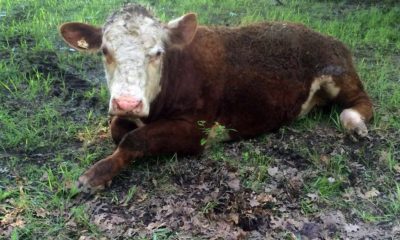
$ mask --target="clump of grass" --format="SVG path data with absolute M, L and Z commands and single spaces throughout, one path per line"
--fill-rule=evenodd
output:
M 344 192 L 345 187 L 343 186 L 349 181 L 348 178 L 350 172 L 347 161 L 347 156 L 343 155 L 336 155 L 329 158 L 325 156 L 325 162 L 321 162 L 319 154 L 315 155 L 317 156 L 311 155 L 311 159 L 313 159 L 314 163 L 319 169 L 319 175 L 309 181 L 305 187 L 306 193 L 316 193 L 321 198 L 325 200 L 333 200 Z
M 240 171 L 242 178 L 244 186 L 249 187 L 254 190 L 259 191 L 263 186 L 268 177 L 268 170 L 273 162 L 273 158 L 269 156 L 258 150 L 254 151 L 253 147 L 249 144 L 247 144 L 244 151 L 242 153 L 242 161 L 239 162 L 237 166 Z

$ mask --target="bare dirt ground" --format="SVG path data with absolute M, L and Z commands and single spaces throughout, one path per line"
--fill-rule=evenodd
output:
M 375 169 L 377 174 L 382 171 L 380 157 L 373 153 L 389 140 L 377 131 L 371 133 L 369 139 L 357 141 L 328 127 L 318 127 L 311 131 L 299 133 L 290 128 L 280 132 L 268 135 L 267 140 L 255 140 L 226 144 L 222 147 L 226 157 L 237 164 L 243 161 L 243 154 L 250 149 L 260 155 L 271 156 L 272 162 L 267 170 L 268 174 L 259 191 L 254 191 L 247 187 L 245 181 L 255 172 L 252 167 L 241 169 L 225 161 L 218 161 L 209 158 L 208 153 L 198 157 L 182 157 L 166 160 L 147 159 L 137 163 L 118 177 L 110 187 L 114 193 L 115 202 L 106 194 L 89 197 L 81 195 L 74 200 L 71 207 L 75 204 L 85 204 L 89 212 L 91 222 L 98 226 L 102 233 L 112 239 L 124 239 L 130 237 L 148 237 L 159 229 L 169 229 L 165 234 L 173 238 L 185 238 L 190 239 L 196 236 L 209 239 L 280 239 L 284 238 L 293 239 L 394 239 L 400 236 L 399 221 L 369 223 L 361 220 L 351 206 L 361 204 L 370 211 L 379 213 L 381 211 L 370 199 L 377 194 L 382 198 L 386 197 L 379 192 L 367 192 L 374 184 L 368 181 L 363 173 L 366 165 Z M 349 205 L 336 208 L 330 203 L 325 204 L 318 194 L 304 192 L 305 183 L 319 173 L 311 167 L 313 161 L 303 156 L 298 150 L 303 143 L 316 151 L 322 151 L 326 154 L 320 156 L 322 168 L 338 153 L 350 156 L 348 181 L 342 186 L 346 191 L 340 197 Z M 137 186 L 135 197 L 126 201 L 127 189 L 133 185 Z M 305 201 L 315 210 L 311 213 L 305 213 L 302 207 Z M 67 224 L 71 231 L 76 233 L 79 227 L 73 220 Z M 390 137 L 400 139 L 399 131 Z M 400 179 L 400 173 L 396 177 Z

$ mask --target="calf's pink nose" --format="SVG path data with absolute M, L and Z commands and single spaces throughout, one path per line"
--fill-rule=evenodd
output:
M 135 98 L 129 97 L 118 97 L 120 98 L 113 99 L 113 104 L 118 110 L 125 111 L 130 111 L 140 108 L 141 102 L 141 100 Z

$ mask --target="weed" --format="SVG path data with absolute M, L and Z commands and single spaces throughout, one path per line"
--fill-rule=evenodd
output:
M 228 129 L 224 126 L 217 122 L 214 123 L 211 128 L 207 128 L 206 125 L 207 123 L 204 121 L 198 121 L 198 125 L 203 132 L 207 138 L 202 138 L 200 144 L 203 146 L 209 145 L 210 146 L 220 143 L 229 139 L 229 132 L 232 131 L 236 131 L 233 129 Z
M 84 206 L 79 206 L 71 209 L 72 216 L 76 223 L 84 226 L 88 226 L 89 224 L 89 217 L 86 212 L 86 207 Z
M 15 197 L 16 197 L 16 196 L 18 192 L 14 190 L 10 189 L 12 190 L 4 190 L 0 189 L 0 202 L 2 202 L 8 198 Z
M 317 194 L 322 198 L 327 199 L 331 197 L 338 196 L 340 195 L 342 188 L 342 186 L 343 182 L 334 178 L 330 177 L 322 176 L 324 177 L 319 177 L 317 178 L 311 183 L 310 188 L 315 191 L 319 193 Z
M 395 168 L 399 163 L 399 161 L 395 159 L 394 154 L 394 146 L 392 145 L 390 145 L 388 149 L 381 151 L 380 156 L 384 159 L 380 159 L 386 164 L 387 164 L 388 170 L 394 173 L 396 171 Z
M 256 149 L 253 148 L 249 143 L 244 146 L 246 146 L 242 153 L 242 160 L 238 163 L 232 162 L 232 164 L 238 164 L 237 166 L 240 170 L 240 175 L 242 176 L 245 186 L 250 188 L 254 190 L 258 190 L 262 189 L 263 185 L 268 177 L 268 170 L 273 162 L 273 158 Z
M 174 233 L 174 232 L 167 228 L 159 228 L 154 231 L 152 235 L 152 240 L 161 240 L 174 239 L 175 234 Z
M 202 213 L 204 214 L 208 214 L 213 212 L 214 210 L 218 205 L 218 203 L 213 201 L 209 201 L 209 203 L 208 201 L 202 209 Z
M 137 187 L 135 185 L 131 187 L 130 187 L 127 193 L 123 202 L 123 204 L 128 204 L 134 196 L 135 195 L 137 191 Z
M 300 205 L 302 213 L 307 214 L 305 215 L 312 214 L 318 212 L 318 209 L 315 203 L 309 199 L 302 199 L 300 203 Z

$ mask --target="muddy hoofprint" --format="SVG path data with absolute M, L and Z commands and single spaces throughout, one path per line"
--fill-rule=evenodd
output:
M 144 156 L 173 153 L 196 154 L 202 151 L 201 138 L 208 138 L 198 122 L 203 120 L 205 128 L 212 128 L 216 122 L 231 130 L 226 138 L 233 140 L 252 137 L 277 129 L 303 115 L 316 106 L 335 103 L 343 107 L 340 119 L 345 129 L 365 137 L 368 133 L 365 123 L 372 118 L 372 104 L 363 87 L 353 65 L 351 54 L 341 42 L 313 31 L 300 24 L 275 22 L 269 22 L 233 28 L 198 26 L 195 14 L 187 14 L 166 24 L 160 22 L 143 6 L 129 4 L 112 15 L 102 28 L 80 23 L 64 23 L 60 29 L 61 35 L 70 46 L 84 52 L 103 51 L 108 85 L 111 93 L 109 113 L 113 116 L 110 124 L 112 136 L 118 147 L 112 155 L 98 162 L 79 178 L 79 187 L 92 190 L 104 187 L 119 171 L 136 158 Z

